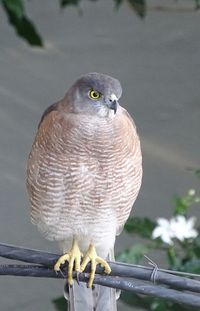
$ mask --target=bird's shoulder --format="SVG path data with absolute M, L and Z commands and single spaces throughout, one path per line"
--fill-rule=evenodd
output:
M 69 129 L 74 126 L 74 121 L 73 114 L 69 112 L 69 108 L 65 103 L 65 102 L 61 100 L 51 105 L 46 109 L 42 115 L 42 116 L 38 125 L 38 132 L 42 129 L 48 129 L 46 130 L 55 129 L 53 130 L 58 129 L 57 130 L 62 128 L 66 131 L 68 129 Z
M 44 120 L 45 118 L 50 116 L 51 112 L 55 111 L 59 111 L 59 102 L 55 102 L 57 103 L 54 103 L 48 107 L 47 107 L 43 113 L 38 125 L 38 128 L 40 128 L 40 126 Z

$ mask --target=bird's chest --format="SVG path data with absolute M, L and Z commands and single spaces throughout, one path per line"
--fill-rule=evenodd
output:
M 63 155 L 64 158 L 62 162 L 68 164 L 65 166 L 66 178 L 66 182 L 68 182 L 70 178 L 72 182 L 81 184 L 83 189 L 85 189 L 85 194 L 92 191 L 98 195 L 103 192 L 106 193 L 116 186 L 116 184 L 123 184 L 124 178 L 128 178 L 127 173 L 127 169 L 132 166 L 133 168 L 134 161 L 132 144 L 133 146 L 133 136 L 118 125 L 112 126 L 108 123 L 100 124 L 97 123 L 92 126 L 81 126 L 71 131 L 70 135 L 67 137 L 65 151 Z

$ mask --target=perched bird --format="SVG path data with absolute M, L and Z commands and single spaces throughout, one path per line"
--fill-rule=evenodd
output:
M 106 260 L 113 260 L 115 238 L 122 230 L 140 189 L 142 177 L 142 160 L 140 142 L 133 120 L 125 109 L 121 107 L 118 101 L 122 93 L 122 89 L 119 81 L 107 75 L 96 73 L 89 73 L 79 78 L 70 88 L 63 99 L 47 108 L 43 115 L 39 124 L 37 133 L 28 159 L 27 178 L 27 187 L 31 205 L 31 220 L 44 235 L 47 239 L 58 241 L 63 254 L 53 268 L 58 271 L 61 265 L 68 261 L 68 278 L 69 290 L 70 310 L 99 311 L 116 310 L 115 290 L 104 287 L 95 286 L 95 290 L 91 289 L 95 274 L 96 265 L 101 264 L 109 275 L 111 270 Z M 84 284 L 78 285 L 72 278 L 73 267 L 76 272 L 82 272 L 90 261 L 91 263 L 91 272 L 88 284 L 89 290 Z

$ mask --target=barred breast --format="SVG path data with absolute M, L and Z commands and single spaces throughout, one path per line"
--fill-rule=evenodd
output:
M 120 233 L 120 231 L 128 217 L 131 209 L 140 189 L 142 176 L 142 161 L 140 143 L 134 124 L 127 112 L 120 106 L 116 114 L 111 118 L 90 117 L 77 114 L 63 113 L 59 111 L 51 111 L 41 122 L 28 160 L 27 179 L 27 186 L 31 204 L 31 214 L 32 222 L 37 225 L 40 231 L 50 240 L 69 241 L 75 236 L 78 240 L 83 251 L 90 243 L 94 243 L 97 248 L 102 249 L 113 247 L 116 234 Z

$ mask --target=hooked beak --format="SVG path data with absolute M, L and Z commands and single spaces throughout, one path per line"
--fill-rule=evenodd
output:
M 112 93 L 109 99 L 108 106 L 110 109 L 114 110 L 114 114 L 116 114 L 118 105 L 118 99 L 114 93 Z

